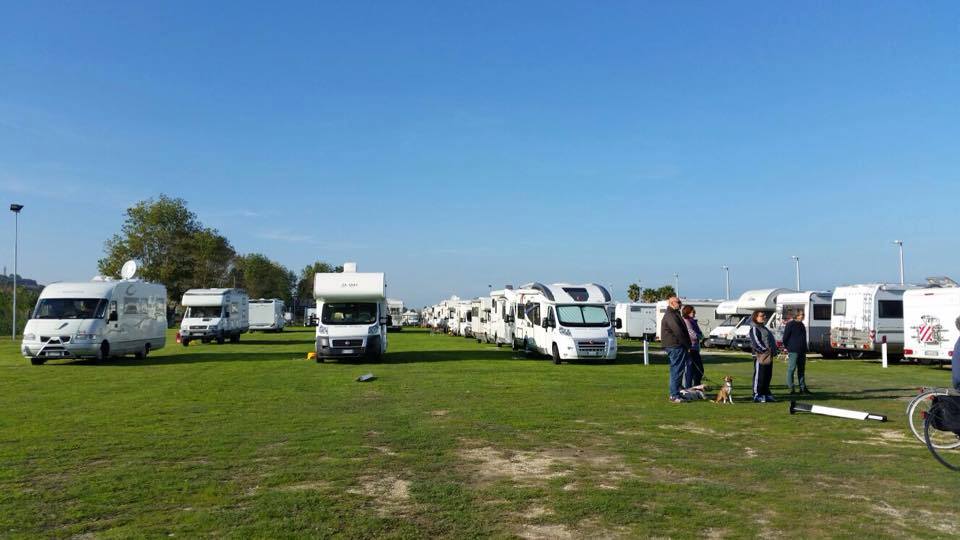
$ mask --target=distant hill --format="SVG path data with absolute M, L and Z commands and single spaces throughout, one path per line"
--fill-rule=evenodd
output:
M 27 290 L 40 291 L 45 287 L 35 280 L 18 276 L 17 279 L 17 284 L 18 288 L 26 289 Z M 0 275 L 0 287 L 4 287 L 8 288 L 12 286 L 13 282 L 13 274 L 9 275 Z

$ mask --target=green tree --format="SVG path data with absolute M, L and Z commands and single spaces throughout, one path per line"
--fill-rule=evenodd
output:
M 641 296 L 641 291 L 639 285 L 635 283 L 633 283 L 628 286 L 627 296 L 633 303 L 639 300 Z
M 674 287 L 670 285 L 666 285 L 656 289 L 648 288 L 644 288 L 641 293 L 642 301 L 651 303 L 666 299 L 675 293 Z
M 17 327 L 16 331 L 17 335 L 21 335 L 25 325 L 31 314 L 37 302 L 40 292 L 38 289 L 29 289 L 17 286 Z M 0 335 L 4 335 L 9 336 L 12 329 L 12 283 L 0 286 Z
M 252 298 L 281 298 L 288 304 L 291 302 L 293 289 L 295 284 L 295 275 L 280 264 L 261 254 L 256 253 L 240 256 L 235 259 L 235 270 L 238 277 L 237 286 L 245 289 Z
M 235 264 L 236 253 L 229 241 L 214 229 L 202 229 L 193 233 L 191 242 L 187 249 L 193 263 L 192 267 L 193 273 L 188 284 L 190 288 L 200 288 L 227 285 Z
M 325 262 L 318 261 L 306 266 L 301 272 L 296 287 L 296 296 L 301 303 L 313 298 L 314 275 L 317 273 L 322 273 L 343 272 L 343 266 L 333 266 Z

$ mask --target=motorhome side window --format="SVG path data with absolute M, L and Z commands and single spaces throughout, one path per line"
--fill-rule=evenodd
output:
M 842 316 L 846 314 L 846 299 L 836 299 L 833 303 L 833 315 Z
M 528 303 L 525 308 L 526 318 L 530 321 L 535 325 L 539 325 L 541 321 L 540 318 L 540 305 L 536 303 Z
M 880 300 L 878 303 L 878 318 L 889 318 L 898 319 L 903 318 L 903 302 L 900 300 Z
M 828 321 L 831 319 L 830 306 L 829 304 L 817 304 L 813 306 L 813 320 Z
M 716 320 L 723 321 L 727 319 L 728 315 L 721 314 L 717 312 L 714 312 L 714 319 Z
M 139 312 L 138 307 L 138 299 L 134 297 L 124 297 L 124 303 L 123 314 L 128 315 L 134 315 Z

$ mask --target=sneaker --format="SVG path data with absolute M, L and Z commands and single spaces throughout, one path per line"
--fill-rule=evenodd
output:
M 777 401 L 773 395 L 768 395 L 764 396 L 764 402 L 775 402 Z
M 761 396 L 757 395 L 758 396 L 754 396 L 753 401 L 755 403 L 764 403 L 765 401 L 765 396 Z
M 800 393 L 808 395 L 812 394 L 812 392 L 807 388 L 805 387 L 800 390 Z
M 685 400 L 677 396 L 669 397 L 669 401 L 672 403 L 685 403 Z

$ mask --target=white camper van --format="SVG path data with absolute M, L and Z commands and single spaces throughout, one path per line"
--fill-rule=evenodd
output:
M 71 358 L 94 358 L 101 359 L 133 353 L 138 359 L 166 345 L 166 291 L 165 286 L 133 279 L 133 272 L 129 272 L 129 279 L 117 280 L 98 277 L 90 282 L 68 283 L 54 283 L 44 288 L 24 329 L 21 353 L 35 365 L 41 365 L 50 359 Z
M 617 358 L 617 344 L 614 325 L 608 315 L 612 297 L 605 287 L 593 283 L 577 285 L 563 283 L 548 285 L 533 282 L 522 288 L 536 290 L 536 294 L 519 294 L 517 308 L 523 311 L 523 318 L 516 318 L 514 339 L 518 348 L 551 356 L 556 365 L 566 359 L 603 359 L 611 361 Z
M 730 347 L 746 351 L 752 350 L 749 336 L 750 324 L 749 315 L 758 310 L 767 313 L 767 327 L 771 328 L 772 316 L 775 312 L 777 298 L 782 294 L 796 292 L 790 289 L 781 288 L 765 289 L 745 291 L 737 301 L 737 309 L 748 314 L 747 320 L 735 329 Z
M 184 293 L 181 304 L 186 308 L 180 327 L 181 344 L 187 347 L 191 341 L 198 339 L 205 343 L 212 341 L 222 344 L 228 339 L 233 343 L 239 342 L 241 334 L 249 331 L 249 301 L 247 293 L 241 289 L 225 288 L 213 288 L 209 289 L 190 289 Z
M 418 312 L 413 310 L 409 310 L 402 314 L 401 321 L 402 326 L 419 326 L 421 319 L 421 314 Z
M 960 314 L 960 286 L 948 278 L 928 278 L 929 281 L 938 288 L 906 290 L 903 296 L 904 326 L 905 338 L 903 354 L 905 358 L 918 360 L 923 363 L 960 361 L 952 358 L 953 349 L 957 341 L 958 333 L 956 322 Z
M 478 343 L 493 343 L 492 339 L 489 333 L 492 304 L 492 298 L 488 296 L 486 297 L 481 297 L 473 301 L 471 328 L 472 332 Z
M 505 344 L 516 345 L 514 338 L 516 318 L 518 314 L 522 317 L 522 298 L 526 295 L 532 295 L 539 294 L 539 291 L 533 290 L 515 289 L 508 284 L 504 289 L 492 291 L 490 295 L 491 303 L 491 309 L 486 331 L 489 337 L 489 341 L 499 347 Z M 518 309 L 518 301 L 520 306 Z
M 717 314 L 717 309 L 721 302 L 712 300 L 702 300 L 681 298 L 681 301 L 684 306 L 689 305 L 695 308 L 698 324 L 704 336 L 709 336 L 711 331 L 724 320 L 727 316 Z M 668 300 L 661 300 L 656 303 L 656 339 L 660 341 L 661 337 L 660 332 L 662 320 L 666 312 L 668 305 Z
M 317 322 L 317 311 L 316 307 L 305 307 L 304 312 L 303 319 L 305 327 L 316 326 Z
M 725 348 L 731 347 L 737 329 L 749 323 L 750 311 L 739 309 L 737 300 L 729 300 L 720 303 L 716 309 L 716 317 L 724 317 L 720 322 L 707 333 L 707 338 L 704 343 L 704 347 Z
M 453 314 L 449 324 L 450 331 L 454 336 L 470 337 L 471 333 L 472 305 L 472 301 L 468 300 L 462 300 L 457 302 L 453 307 Z
M 616 303 L 614 317 L 621 322 L 621 326 L 616 330 L 616 334 L 621 337 L 629 338 L 654 340 L 658 333 L 657 305 L 653 303 Z
M 402 300 L 394 299 L 387 299 L 387 304 L 389 317 L 388 326 L 388 331 L 401 331 L 403 324 L 404 305 Z
M 342 273 L 319 273 L 315 274 L 314 294 L 320 315 L 316 333 L 316 346 L 317 362 L 323 362 L 326 358 L 359 357 L 380 360 L 387 350 L 387 323 L 389 318 L 386 297 L 385 277 L 383 273 L 357 273 L 356 263 L 346 262 Z
M 919 288 L 919 286 L 875 283 L 837 287 L 832 298 L 833 305 L 831 323 L 831 347 L 854 357 L 874 356 L 880 353 L 882 343 L 886 341 L 889 354 L 898 357 L 902 355 L 904 347 L 904 311 L 903 296 L 906 290 Z
M 283 300 L 277 299 L 264 299 L 249 300 L 249 329 L 252 331 L 256 330 L 277 332 L 282 331 L 286 325 L 287 320 L 284 312 L 284 304 Z
M 806 327 L 808 351 L 821 354 L 825 358 L 833 358 L 837 356 L 830 344 L 831 303 L 832 292 L 807 291 L 781 294 L 777 298 L 775 312 L 769 324 L 778 342 L 781 342 L 786 323 L 792 320 L 798 312 L 803 312 L 805 316 L 804 324 Z

